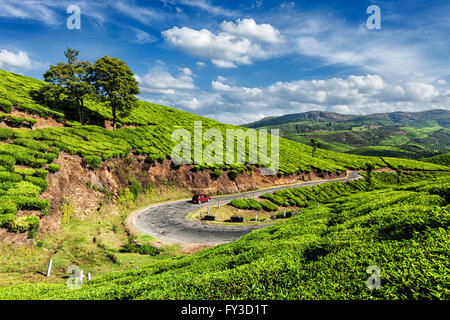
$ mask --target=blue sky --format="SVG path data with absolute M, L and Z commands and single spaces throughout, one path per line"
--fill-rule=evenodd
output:
M 141 90 L 141 99 L 171 106 L 229 123 L 239 124 L 257 120 L 263 117 L 316 110 L 358 114 L 395 111 L 417 111 L 435 108 L 450 109 L 450 43 L 448 34 L 450 29 L 450 3 L 443 1 L 262 1 L 164 0 L 132 1 L 0 0 L 0 68 L 41 79 L 43 73 L 49 66 L 63 60 L 63 51 L 67 46 L 80 50 L 80 58 L 92 62 L 104 55 L 115 56 L 125 61 L 137 76 Z M 69 30 L 66 26 L 68 5 L 78 5 L 81 10 L 81 30 Z M 370 30 L 366 27 L 367 9 L 371 5 L 378 5 L 381 10 L 381 29 Z

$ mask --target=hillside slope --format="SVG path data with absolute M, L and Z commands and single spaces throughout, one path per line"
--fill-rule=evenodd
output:
M 244 125 L 250 128 L 274 128 L 279 127 L 283 136 L 288 139 L 308 144 L 311 138 L 318 139 L 320 148 L 353 154 L 372 156 L 388 156 L 417 159 L 423 157 L 427 157 L 450 151 L 450 110 L 430 110 L 421 112 L 398 112 L 363 115 L 343 115 L 335 113 L 317 111 L 266 118 L 256 122 Z
M 324 204 L 319 207 L 314 204 L 306 208 L 299 214 L 283 222 L 251 233 L 232 243 L 201 251 L 193 255 L 154 262 L 140 269 L 99 276 L 78 290 L 70 290 L 64 284 L 52 285 L 45 284 L 29 285 L 0 289 L 0 299 L 359 299 L 448 299 L 450 294 L 448 283 L 450 263 L 445 253 L 450 250 L 449 233 L 449 191 L 450 181 L 448 175 L 429 177 L 410 175 L 413 180 L 429 180 L 401 185 L 395 185 L 395 173 L 376 173 L 372 178 L 373 188 L 364 180 L 350 183 L 332 182 L 313 187 L 314 192 L 305 192 Z M 380 289 L 370 290 L 366 285 L 369 274 L 365 271 L 371 265 L 379 267 L 381 274 Z
M 48 187 L 47 176 L 60 170 L 59 166 L 53 163 L 62 152 L 83 157 L 84 166 L 92 169 L 100 167 L 103 161 L 118 158 L 124 159 L 129 155 L 140 156 L 147 164 L 156 164 L 170 158 L 172 150 L 177 143 L 171 140 L 171 134 L 175 129 L 184 128 L 193 133 L 195 120 L 203 123 L 203 132 L 210 128 L 219 129 L 223 134 L 228 129 L 235 129 L 239 127 L 225 124 L 169 107 L 143 102 L 139 102 L 138 107 L 129 115 L 119 120 L 125 127 L 113 131 L 97 125 L 82 126 L 75 121 L 69 119 L 71 110 L 67 111 L 69 115 L 63 114 L 66 110 L 47 105 L 36 103 L 33 97 L 33 91 L 46 84 L 41 81 L 3 71 L 0 74 L 0 89 L 1 107 L 8 119 L 1 123 L 0 134 L 0 225 L 16 232 L 29 231 L 34 234 L 40 224 L 38 218 L 49 214 L 50 202 L 39 197 Z M 449 168 L 430 163 L 389 158 L 365 157 L 318 149 L 314 154 L 311 147 L 300 143 L 280 138 L 280 165 L 279 176 L 287 176 L 302 173 L 316 172 L 340 174 L 347 169 L 360 169 L 365 167 L 368 161 L 373 162 L 376 168 L 388 166 L 395 169 L 399 165 L 408 170 L 445 170 Z M 251 175 L 257 167 L 239 164 L 207 165 L 203 163 L 194 166 L 189 174 L 195 175 L 195 171 L 213 170 L 216 175 L 225 173 L 233 179 L 247 172 Z M 89 101 L 87 105 L 89 112 L 94 113 L 97 123 L 101 118 L 104 122 L 110 120 L 110 113 L 105 105 Z M 33 130 L 28 129 L 36 121 L 41 121 L 41 117 L 52 117 L 60 124 Z M 30 116 L 26 118 L 16 117 L 8 114 L 19 111 Z M 177 171 L 176 166 L 169 170 Z M 208 144 L 203 140 L 203 146 Z

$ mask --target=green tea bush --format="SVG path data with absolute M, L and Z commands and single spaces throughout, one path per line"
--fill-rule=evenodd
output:
M 25 175 L 24 180 L 30 182 L 35 185 L 41 188 L 41 192 L 43 192 L 48 189 L 48 184 L 46 180 L 46 179 L 41 178 L 32 176 L 26 176 Z
M 22 180 L 22 176 L 18 174 L 10 172 L 0 172 L 0 182 L 10 181 L 13 182 L 18 182 Z
M 11 222 L 9 224 L 9 229 L 14 232 L 19 233 L 25 232 L 31 230 L 36 230 L 38 229 L 40 224 L 40 220 L 39 218 L 35 216 L 26 215 L 24 216 L 18 217 Z
M 0 165 L 6 168 L 8 168 L 9 171 L 12 171 L 16 161 L 14 157 L 7 155 L 0 155 Z
M 31 183 L 27 181 L 22 181 L 17 183 L 15 187 L 8 190 L 6 194 L 12 196 L 16 195 L 20 195 L 34 197 L 40 194 L 42 189 L 38 186 Z
M 6 227 L 10 225 L 15 219 L 16 218 L 16 214 L 1 214 L 0 217 L 0 227 Z
M 239 209 L 257 210 L 258 211 L 262 209 L 262 207 L 259 202 L 254 199 L 250 199 L 233 199 L 230 203 L 230 205 Z
M 84 161 L 87 166 L 91 169 L 95 168 L 99 168 L 102 162 L 102 158 L 94 155 L 95 156 L 88 156 L 84 157 Z
M 47 168 L 51 173 L 55 173 L 61 170 L 60 166 L 56 164 L 50 163 L 52 164 L 49 164 Z
M 0 128 L 0 140 L 6 140 L 12 137 L 12 130 L 8 128 Z
M 0 203 L 0 215 L 10 214 L 15 215 L 17 212 L 17 205 L 13 201 L 7 200 L 5 198 L 4 202 Z
M 260 201 L 259 203 L 264 211 L 273 212 L 278 210 L 278 206 L 268 201 Z
M 237 178 L 238 174 L 238 171 L 236 170 L 232 170 L 228 172 L 228 177 L 233 181 Z
M 16 127 L 20 127 L 24 125 L 25 123 L 29 125 L 30 126 L 34 125 L 37 121 L 37 120 L 29 118 L 25 118 L 12 116 L 11 115 L 0 112 L 0 121 L 4 121 L 10 126 Z
M 144 244 L 140 246 L 139 246 L 137 250 L 137 253 L 144 255 L 157 256 L 155 255 L 159 254 L 159 249 L 155 247 L 148 244 Z
M 12 103 L 6 100 L 2 99 L 0 99 L 0 111 L 2 111 L 6 113 L 11 113 L 12 111 Z

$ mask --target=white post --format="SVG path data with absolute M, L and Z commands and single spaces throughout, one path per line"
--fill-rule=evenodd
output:
M 52 260 L 50 260 L 48 265 L 47 274 L 46 272 L 46 277 L 50 277 L 52 265 Z
M 87 281 L 90 281 L 91 279 L 91 273 L 89 272 L 87 276 Z
M 83 280 L 83 272 L 84 271 L 80 270 L 79 280 L 79 284 L 81 287 Z
M 284 210 L 284 218 L 286 218 L 286 210 Z
M 258 219 L 258 215 L 257 214 L 255 220 L 257 223 Z
M 210 215 L 210 207 L 208 207 L 208 215 Z

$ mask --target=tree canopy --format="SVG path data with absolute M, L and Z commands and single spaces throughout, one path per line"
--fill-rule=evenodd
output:
M 96 94 L 100 96 L 103 100 L 108 101 L 112 110 L 113 122 L 113 129 L 116 129 L 117 121 L 117 112 L 121 115 L 127 115 L 136 104 L 137 99 L 135 95 L 140 93 L 138 85 L 133 73 L 123 60 L 113 57 L 104 56 L 96 61 L 95 62 L 90 70 L 90 81 L 95 88 Z
M 88 76 L 90 72 L 91 63 L 87 61 L 78 61 L 79 51 L 68 48 L 64 52 L 67 59 L 67 63 L 60 62 L 56 65 L 51 65 L 49 69 L 43 75 L 45 81 L 53 85 L 46 88 L 42 94 L 45 96 L 59 97 L 63 93 L 67 100 L 74 102 L 78 110 L 80 124 L 83 124 L 84 118 L 84 99 L 93 92 L 93 87 L 88 80 Z

